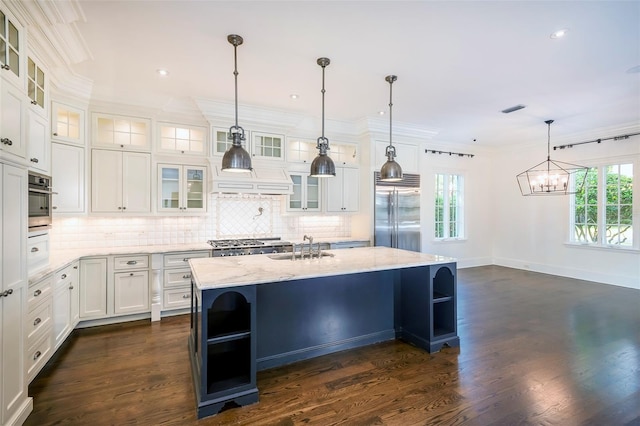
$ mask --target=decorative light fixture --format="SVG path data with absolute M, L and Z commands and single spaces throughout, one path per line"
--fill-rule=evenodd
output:
M 312 162 L 310 170 L 310 176 L 315 177 L 335 177 L 336 173 L 334 164 L 331 158 L 326 154 L 329 149 L 329 141 L 324 134 L 324 109 L 325 87 L 325 67 L 330 64 L 330 59 L 322 57 L 317 59 L 317 64 L 322 67 L 322 135 L 317 140 L 317 148 L 319 152 L 318 156 Z
M 387 160 L 381 169 L 380 176 L 380 181 L 389 182 L 395 182 L 403 180 L 403 174 L 401 166 L 395 161 L 396 151 L 392 144 L 392 84 L 397 80 L 397 76 L 393 75 L 389 75 L 384 78 L 389 84 L 390 93 L 389 110 L 389 119 L 390 123 L 389 128 L 389 144 L 386 148 L 385 155 L 387 156 Z
M 544 122 L 548 125 L 548 151 L 547 160 L 542 162 L 531 168 L 517 175 L 518 182 L 522 195 L 526 196 L 533 195 L 561 195 L 574 194 L 582 189 L 586 179 L 588 168 L 574 164 L 551 160 L 550 155 L 550 125 L 555 120 L 548 120 Z M 571 183 L 573 177 L 574 182 L 573 187 Z
M 245 139 L 244 129 L 238 125 L 238 89 L 237 78 L 238 74 L 237 67 L 237 47 L 243 43 L 243 37 L 233 34 L 227 37 L 228 42 L 234 46 L 234 68 L 235 90 L 235 124 L 230 127 L 228 136 L 232 141 L 232 145 L 225 153 L 222 160 L 222 170 L 233 172 L 250 172 L 252 169 L 251 158 L 248 152 L 241 146 Z

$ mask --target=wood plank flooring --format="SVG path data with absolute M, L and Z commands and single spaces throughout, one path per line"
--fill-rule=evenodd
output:
M 640 425 L 640 291 L 636 290 L 493 266 L 458 270 L 458 325 L 461 347 L 430 354 L 396 340 L 325 356 L 258 373 L 259 404 L 227 410 L 215 416 L 197 421 L 187 348 L 189 316 L 165 318 L 159 324 L 146 321 L 76 330 L 60 354 L 48 364 L 30 386 L 30 395 L 34 397 L 34 410 L 25 425 L 71 424 L 76 425 L 216 425 L 220 424 L 265 425 L 433 425 Z

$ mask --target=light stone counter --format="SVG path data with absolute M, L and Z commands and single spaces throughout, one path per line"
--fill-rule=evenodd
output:
M 162 245 L 109 247 L 101 248 L 74 249 L 52 250 L 49 257 L 49 262 L 48 266 L 30 275 L 28 280 L 30 284 L 34 283 L 49 274 L 83 257 L 137 254 L 152 254 L 190 251 L 211 250 L 211 246 L 206 243 L 187 243 L 185 244 L 172 244 Z
M 284 281 L 395 269 L 456 262 L 454 258 L 383 247 L 365 247 L 345 250 L 327 250 L 322 252 L 332 255 L 320 258 L 291 260 L 276 260 L 272 258 L 288 255 L 259 255 L 240 257 L 199 258 L 189 260 L 193 279 L 198 289 L 203 290 Z

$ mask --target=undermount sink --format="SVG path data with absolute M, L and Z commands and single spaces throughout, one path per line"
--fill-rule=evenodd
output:
M 275 254 L 269 255 L 267 257 L 273 260 L 293 260 L 293 257 L 291 253 L 283 253 L 279 254 Z M 323 257 L 333 257 L 335 254 L 322 252 L 320 256 Z M 295 253 L 295 260 L 302 260 L 303 258 L 300 253 Z M 309 254 L 305 252 L 304 259 L 309 259 Z M 317 253 L 314 253 L 312 259 L 318 259 Z

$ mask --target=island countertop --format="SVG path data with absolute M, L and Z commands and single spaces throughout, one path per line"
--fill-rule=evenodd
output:
M 423 266 L 456 262 L 454 258 L 385 247 L 369 247 L 322 251 L 328 255 L 321 258 L 291 260 L 282 258 L 290 255 L 262 255 L 189 259 L 193 281 L 198 289 L 202 290 L 312 278 Z

